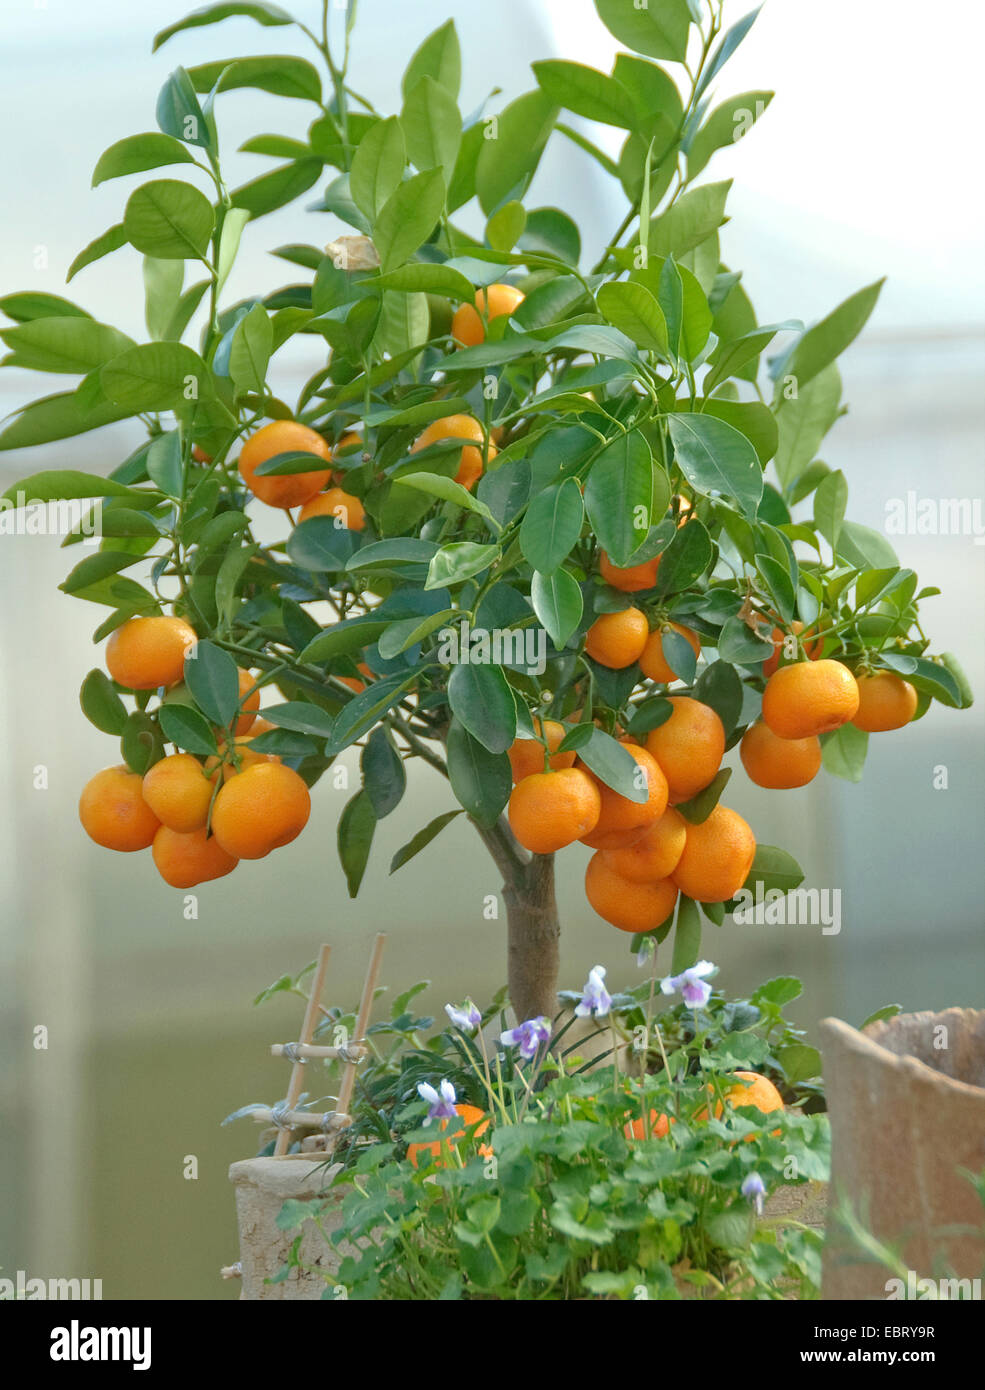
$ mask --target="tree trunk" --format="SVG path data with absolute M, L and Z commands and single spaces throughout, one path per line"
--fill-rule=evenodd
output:
M 542 1015 L 553 1018 L 557 1011 L 560 927 L 556 905 L 553 855 L 530 855 L 518 845 L 505 820 L 490 828 L 479 827 L 481 835 L 503 875 L 503 897 L 507 912 L 509 996 L 519 1023 Z

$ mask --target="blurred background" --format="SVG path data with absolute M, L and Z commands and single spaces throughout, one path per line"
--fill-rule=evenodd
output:
M 348 793 L 320 784 L 307 832 L 286 850 L 198 890 L 199 919 L 184 920 L 181 894 L 162 884 L 146 856 L 114 856 L 87 841 L 75 814 L 80 786 L 117 751 L 80 713 L 75 692 L 100 655 L 89 636 L 104 614 L 56 591 L 70 565 L 56 538 L 0 534 L 0 875 L 0 1273 L 102 1278 L 105 1297 L 236 1298 L 218 1267 L 239 1257 L 227 1164 L 256 1150 L 250 1122 L 220 1130 L 221 1117 L 245 1102 L 282 1096 L 286 1074 L 267 1044 L 297 1035 L 302 1004 L 282 995 L 257 1009 L 250 1001 L 267 983 L 312 961 L 323 938 L 334 945 L 327 999 L 353 1005 L 374 931 L 390 933 L 382 978 L 395 989 L 430 978 L 423 1010 L 440 1014 L 445 1000 L 489 996 L 505 977 L 504 922 L 483 920 L 483 898 L 500 887 L 479 840 L 462 820 L 391 881 L 389 857 L 423 822 L 451 805 L 444 783 L 414 763 L 410 794 L 379 831 L 360 899 L 350 902 L 334 851 L 336 817 Z M 982 499 L 985 367 L 982 191 L 971 134 L 978 129 L 977 60 L 985 30 L 979 0 L 954 0 L 930 33 L 914 0 L 886 9 L 849 0 L 771 0 L 717 86 L 717 97 L 765 86 L 778 94 L 751 138 L 717 156 L 707 177 L 735 179 L 722 256 L 743 274 L 761 322 L 819 318 L 849 293 L 885 273 L 890 277 L 862 341 L 841 360 L 850 411 L 826 441 L 824 459 L 849 477 L 852 518 L 882 531 L 892 498 Z M 890 1000 L 909 1009 L 981 1004 L 983 989 L 983 558 L 981 536 L 891 535 L 902 562 L 943 591 L 924 608 L 934 651 L 958 651 L 979 702 L 964 714 L 935 705 L 918 725 L 884 740 L 875 735 L 860 786 L 822 777 L 810 788 L 769 797 L 738 774 L 730 799 L 766 843 L 783 843 L 805 866 L 807 886 L 842 890 L 842 933 L 824 937 L 818 927 L 727 926 L 704 943 L 726 992 L 741 993 L 772 973 L 800 974 L 806 991 L 791 1013 L 808 1030 L 827 1013 L 856 1023 Z M 89 190 L 91 171 L 100 152 L 123 135 L 154 128 L 155 93 L 173 66 L 264 51 L 306 52 L 303 36 L 238 20 L 182 34 L 151 56 L 152 34 L 184 13 L 179 0 L 5 0 L 0 12 L 5 218 L 0 247 L 0 294 L 27 289 L 64 293 L 64 273 L 78 250 L 115 221 L 135 178 Z M 588 0 L 500 0 L 494 9 L 461 0 L 361 0 L 351 80 L 384 110 L 399 109 L 399 77 L 412 50 L 447 16 L 457 19 L 464 53 L 463 105 L 470 110 L 496 85 L 508 99 L 533 86 L 528 62 L 552 54 L 607 67 L 615 49 Z M 535 205 L 561 204 L 576 217 L 593 260 L 625 211 L 621 195 L 574 146 L 555 136 L 534 186 Z M 615 986 L 635 982 L 626 939 L 594 916 L 580 889 L 586 851 L 577 846 L 559 860 L 565 987 L 579 987 L 592 964 L 604 963 Z M 286 242 L 323 242 L 342 229 L 329 217 L 303 211 L 318 191 L 247 231 L 227 301 L 294 278 L 267 250 Z M 268 161 L 234 150 L 262 130 L 301 137 L 310 116 L 299 103 L 237 91 L 220 99 L 220 133 L 231 185 L 268 168 Z M 123 252 L 85 270 L 67 292 L 100 318 L 144 337 L 139 257 Z M 42 449 L 0 455 L 0 488 L 43 467 L 110 470 L 140 441 L 127 424 Z M 50 379 L 13 369 L 0 374 L 0 415 L 56 388 Z M 288 400 L 316 366 L 313 340 L 299 339 L 273 384 Z M 314 0 L 294 0 L 299 18 L 316 23 Z M 618 134 L 595 126 L 591 136 L 615 150 Z M 50 1030 L 47 1051 L 32 1046 L 38 1024 Z M 198 1179 L 182 1176 L 187 1155 L 198 1157 Z M 749 8 L 738 0 L 725 7 L 730 22 Z

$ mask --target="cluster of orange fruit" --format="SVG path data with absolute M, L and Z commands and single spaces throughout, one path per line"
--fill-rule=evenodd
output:
M 515 740 L 510 753 L 514 784 L 507 813 L 516 839 L 533 853 L 552 853 L 578 840 L 596 850 L 585 875 L 586 896 L 597 913 L 614 926 L 632 933 L 650 931 L 669 919 L 680 892 L 700 903 L 722 903 L 734 897 L 747 878 L 757 849 L 753 831 L 738 813 L 718 804 L 702 823 L 690 823 L 675 808 L 708 787 L 720 768 L 727 741 L 723 724 L 713 708 L 688 695 L 671 695 L 671 717 L 647 734 L 644 746 L 624 733 L 620 741 L 637 764 L 637 785 L 648 790 L 642 804 L 614 792 L 570 751 L 557 752 L 570 727 L 548 719 L 534 727 L 538 737 Z M 892 672 L 882 670 L 855 675 L 839 661 L 819 658 L 823 640 L 808 641 L 809 660 L 780 665 L 785 635 L 778 627 L 773 633 L 774 653 L 763 665 L 767 680 L 760 719 L 745 730 L 739 752 L 748 776 L 760 786 L 778 790 L 805 786 L 821 767 L 820 736 L 850 721 L 868 733 L 900 728 L 912 718 L 918 701 L 915 689 Z M 636 606 L 598 616 L 586 634 L 585 651 L 595 662 L 617 671 L 637 663 L 648 679 L 665 685 L 677 678 L 662 645 L 667 630 L 676 631 L 699 653 L 699 634 L 668 622 L 651 632 L 646 615 Z M 654 587 L 660 558 L 625 569 L 613 566 L 603 551 L 600 571 L 610 586 L 631 593 Z M 800 636 L 801 624 L 793 623 L 793 636 Z
M 260 693 L 250 672 L 239 670 L 241 705 L 231 731 L 217 729 L 218 755 L 201 760 L 188 752 L 175 752 L 156 761 L 143 776 L 123 765 L 106 768 L 89 780 L 80 796 L 79 813 L 84 830 L 99 846 L 128 853 L 151 847 L 155 866 L 172 887 L 186 888 L 229 874 L 241 859 L 258 859 L 293 840 L 306 825 L 310 812 L 310 795 L 303 778 L 274 755 L 250 749 L 251 737 L 274 726 L 259 718 Z M 185 659 L 197 640 L 195 630 L 179 617 L 132 618 L 111 635 L 106 648 L 106 669 L 117 684 L 132 692 L 173 688 L 183 680 Z

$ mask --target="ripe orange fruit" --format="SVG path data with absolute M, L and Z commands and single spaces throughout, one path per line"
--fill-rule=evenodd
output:
M 365 510 L 360 499 L 338 487 L 333 485 L 303 506 L 298 519 L 300 523 L 317 516 L 331 516 L 337 519 L 341 527 L 354 531 L 363 531 L 365 524 Z
M 193 445 L 192 452 L 192 456 L 195 461 L 204 464 L 208 464 L 212 462 L 212 456 L 207 454 L 197 445 Z
M 255 476 L 255 471 L 260 464 L 280 454 L 292 452 L 312 453 L 327 463 L 331 463 L 331 449 L 322 436 L 308 427 L 295 421 L 277 420 L 263 427 L 243 443 L 239 459 L 239 470 L 248 489 L 267 505 L 284 509 L 302 506 L 313 498 L 329 483 L 331 469 L 288 475 Z
M 307 786 L 297 772 L 287 766 L 266 761 L 247 764 L 244 770 L 230 777 L 218 794 L 213 807 L 212 826 L 216 838 L 224 850 L 235 858 L 258 859 L 295 839 L 304 828 L 310 814 L 310 796 Z
M 451 334 L 458 344 L 469 347 L 480 345 L 485 339 L 485 327 L 482 314 L 489 320 L 512 314 L 524 298 L 524 294 L 512 285 L 497 283 L 489 286 L 487 291 L 477 290 L 474 305 L 463 303 L 454 313 L 451 324 Z
M 650 1137 L 663 1138 L 669 1133 L 670 1125 L 677 1122 L 664 1113 L 651 1110 L 649 1116 Z M 643 1118 L 641 1117 L 624 1125 L 624 1133 L 627 1139 L 645 1139 L 646 1133 Z
M 530 775 L 544 771 L 544 745 L 537 739 L 517 738 L 508 751 L 514 784 Z M 550 750 L 549 767 L 554 771 L 573 766 L 576 755 L 573 750 L 560 753 L 555 752 L 569 730 L 563 723 L 552 720 L 542 721 L 538 719 L 534 722 L 536 730 L 542 733 Z
M 446 439 L 460 439 L 473 441 L 462 448 L 455 480 L 470 491 L 483 473 L 483 428 L 473 416 L 462 414 L 454 414 L 432 422 L 425 429 L 414 442 L 410 450 L 411 455 Z M 487 462 L 496 456 L 497 451 L 491 441 L 488 446 Z
M 781 628 L 775 626 L 771 635 L 774 647 L 774 652 L 763 664 L 762 670 L 765 677 L 769 678 L 778 668 L 783 651 L 785 634 Z M 818 638 L 813 641 L 808 640 L 803 643 L 804 650 L 810 660 L 817 660 L 823 648 L 824 638 Z M 790 632 L 798 636 L 803 632 L 804 624 L 799 620 L 794 620 L 790 625 Z
M 669 683 L 678 678 L 678 673 L 673 670 L 665 657 L 663 647 L 663 637 L 668 628 L 684 637 L 697 657 L 701 649 L 700 639 L 694 631 L 674 623 L 669 623 L 650 634 L 639 659 L 640 668 L 645 676 L 654 682 Z
M 684 894 L 698 902 L 722 902 L 731 899 L 743 885 L 752 867 L 756 849 L 755 837 L 747 822 L 737 813 L 719 804 L 702 824 L 688 824 L 685 848 L 671 879 Z
M 832 731 L 854 717 L 859 705 L 859 688 L 852 673 L 842 663 L 829 659 L 822 659 L 815 662 L 800 662 L 780 668 L 769 678 L 763 697 L 762 717 L 774 734 L 783 739 L 801 739 Z
M 790 789 L 805 786 L 817 775 L 822 763 L 822 752 L 819 740 L 815 737 L 789 740 L 778 738 L 763 721 L 757 721 L 746 730 L 740 745 L 740 757 L 747 774 L 753 782 L 762 787 L 772 789 Z
M 669 878 L 653 883 L 632 882 L 616 872 L 606 861 L 605 852 L 599 851 L 593 855 L 586 870 L 585 889 L 589 903 L 602 918 L 621 930 L 633 933 L 648 931 L 661 925 L 672 912 L 678 896 L 678 886 Z
M 178 753 L 163 758 L 153 765 L 143 778 L 142 793 L 144 800 L 161 824 L 174 831 L 187 834 L 206 825 L 213 792 L 213 782 L 197 758 L 187 753 Z
M 238 673 L 240 698 L 243 702 L 241 706 L 241 712 L 235 723 L 234 733 L 239 736 L 246 733 L 253 727 L 256 720 L 256 712 L 260 707 L 260 690 L 256 687 L 256 679 L 249 671 L 239 668 Z M 251 692 L 245 700 L 242 698 Z
M 161 876 L 170 886 L 181 889 L 191 888 L 200 883 L 225 876 L 236 867 L 238 860 L 223 849 L 214 835 L 209 837 L 204 827 L 184 834 L 162 825 L 154 836 L 152 854 L 156 866 Z
M 444 1134 L 442 1139 L 431 1143 L 427 1142 L 415 1143 L 408 1146 L 407 1157 L 415 1167 L 419 1166 L 419 1159 L 423 1156 L 425 1163 L 429 1164 L 433 1161 L 440 1167 L 444 1165 L 443 1145 L 456 1142 L 466 1136 L 466 1129 L 474 1125 L 478 1126 L 474 1132 L 476 1138 L 488 1129 L 490 1121 L 487 1115 L 479 1108 L 469 1104 L 456 1104 L 454 1108 L 463 1121 L 463 1127 L 450 1134 Z M 493 1151 L 490 1145 L 478 1145 L 478 1153 L 483 1156 L 490 1156 Z M 442 1131 L 446 1131 L 450 1121 L 443 1119 L 440 1124 Z
M 857 678 L 859 701 L 857 711 L 850 721 L 859 729 L 868 732 L 881 732 L 899 729 L 912 721 L 918 702 L 917 690 L 910 684 L 891 671 L 879 670 L 869 674 L 860 674 Z
M 649 634 L 649 627 L 646 617 L 639 609 L 629 608 L 619 612 L 601 614 L 587 631 L 585 642 L 585 653 L 595 661 L 611 669 L 625 669 L 638 660 L 644 650 Z
M 660 562 L 659 556 L 637 565 L 625 567 L 613 566 L 604 550 L 600 554 L 599 566 L 601 575 L 610 586 L 624 592 L 637 592 L 651 589 L 655 585 Z
M 141 777 L 123 764 L 101 770 L 84 787 L 79 800 L 79 816 L 83 827 L 92 840 L 103 847 L 123 852 L 130 852 L 146 848 L 151 844 L 160 822 L 143 798 Z
M 662 768 L 667 779 L 671 804 L 689 800 L 710 783 L 719 769 L 725 749 L 725 732 L 720 718 L 710 706 L 688 696 L 670 696 L 673 713 L 665 722 L 647 735 L 646 746 Z
M 765 1114 L 783 1111 L 785 1107 L 779 1091 L 770 1079 L 754 1071 L 736 1071 L 733 1075 L 739 1080 L 725 1092 L 725 1100 L 731 1107 L 754 1106 Z M 715 1118 L 720 1119 L 723 1113 L 722 1101 L 715 1101 Z M 704 1108 L 695 1118 L 698 1122 L 708 1120 L 708 1110 Z M 749 1142 L 756 1136 L 748 1135 L 745 1142 Z M 782 1131 L 778 1129 L 772 1132 L 778 1136 Z M 713 1088 L 709 1086 L 709 1093 L 714 1094 Z
M 509 801 L 508 816 L 513 833 L 520 844 L 534 853 L 549 854 L 565 847 L 589 832 L 597 823 L 601 808 L 599 788 L 593 778 L 580 768 L 570 767 L 554 771 L 531 774 L 515 785 Z
M 659 819 L 645 829 L 641 837 L 629 846 L 604 851 L 605 862 L 616 872 L 631 882 L 651 883 L 670 877 L 683 854 L 687 831 L 687 823 L 677 810 L 668 807 Z
M 667 806 L 668 789 L 666 779 L 656 760 L 643 747 L 623 741 L 622 745 L 638 764 L 640 787 L 644 778 L 648 792 L 648 800 L 640 804 L 623 796 L 596 777 L 588 768 L 584 770 L 597 783 L 600 799 L 599 818 L 589 834 L 580 837 L 583 842 L 596 849 L 615 849 L 624 844 L 626 832 L 641 831 L 661 818 Z
M 146 617 L 129 619 L 110 635 L 105 652 L 106 665 L 110 675 L 119 684 L 133 690 L 147 690 L 172 685 L 182 680 L 185 657 L 198 638 L 194 630 L 184 619 L 176 617 Z

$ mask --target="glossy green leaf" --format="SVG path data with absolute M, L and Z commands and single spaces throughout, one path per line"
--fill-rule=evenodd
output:
M 813 513 L 815 525 L 820 533 L 835 550 L 847 507 L 848 489 L 847 482 L 842 471 L 833 471 L 826 474 L 821 480 L 814 493 Z
M 553 103 L 586 118 L 629 130 L 634 128 L 637 112 L 632 98 L 616 79 L 583 64 L 559 60 L 534 61 L 532 68 L 539 85 Z
M 453 713 L 470 735 L 492 754 L 505 753 L 516 737 L 516 709 L 513 696 L 501 668 L 495 665 L 474 664 L 470 662 L 454 665 L 448 680 L 448 699 Z
M 404 264 L 430 234 L 439 220 L 444 200 L 444 183 L 440 172 L 435 169 L 416 175 L 401 184 L 388 199 L 380 212 L 374 231 L 374 240 L 380 257 L 382 270 L 386 272 Z
M 700 957 L 701 945 L 701 913 L 696 903 L 682 894 L 678 903 L 673 951 L 670 970 L 672 975 L 678 975 L 696 964 Z
M 783 379 L 796 381 L 799 393 L 826 367 L 830 365 L 860 333 L 874 308 L 885 280 L 881 279 L 853 294 L 820 322 L 806 331 L 784 364 Z M 782 409 L 787 407 L 781 394 Z
M 430 844 L 443 829 L 463 812 L 459 809 L 442 814 L 431 821 L 394 855 L 388 872 L 393 873 Z
M 725 220 L 725 204 L 731 184 L 729 180 L 704 185 L 688 190 L 664 213 L 650 221 L 648 244 L 650 257 L 673 255 L 678 258 L 707 240 Z
M 557 107 L 542 91 L 536 90 L 518 98 L 507 106 L 484 132 L 484 142 L 480 147 L 475 170 L 475 182 L 480 204 L 487 217 L 503 201 L 525 185 L 537 166 L 557 115 Z
M 406 140 L 407 155 L 412 163 L 421 173 L 435 168 L 441 172 L 446 186 L 451 182 L 462 134 L 461 114 L 448 89 L 430 76 L 425 75 L 407 93 L 399 122 Z
M 481 826 L 488 827 L 494 825 L 507 803 L 513 786 L 510 763 L 506 753 L 491 753 L 472 737 L 457 719 L 452 719 L 447 736 L 447 764 L 449 778 L 454 795 L 469 816 Z
M 596 297 L 599 309 L 609 323 L 646 350 L 665 355 L 668 349 L 668 331 L 664 313 L 656 299 L 643 285 L 630 282 L 606 282 L 598 291 Z
M 0 331 L 0 337 L 12 350 L 4 364 L 39 371 L 84 375 L 134 345 L 133 340 L 119 330 L 91 319 L 77 316 L 58 317 L 46 316 Z
M 694 179 L 705 167 L 715 152 L 731 145 L 744 137 L 767 108 L 774 94 L 770 91 L 754 90 L 732 97 L 715 108 L 697 131 L 687 150 L 688 180 Z
M 595 461 L 585 483 L 585 505 L 596 536 L 614 564 L 624 566 L 649 531 L 653 493 L 653 470 L 650 449 L 642 433 L 634 430 L 617 438 L 605 448 Z
M 251 18 L 263 26 L 275 26 L 288 25 L 294 22 L 291 16 L 278 5 L 267 3 L 223 3 L 209 4 L 194 11 L 181 20 L 159 31 L 154 38 L 153 51 L 157 50 L 175 34 L 185 30 L 219 22 L 227 18 L 241 16 Z
M 206 718 L 196 709 L 188 705 L 179 703 L 166 703 L 161 706 L 159 713 L 160 726 L 166 740 L 181 749 L 199 756 L 205 757 L 218 753 L 215 735 Z
M 258 55 L 209 62 L 188 69 L 188 75 L 196 92 L 207 93 L 216 88 L 219 92 L 245 88 L 257 89 L 275 95 L 321 103 L 321 81 L 317 70 L 312 63 L 296 55 Z
M 273 326 L 264 308 L 257 303 L 236 327 L 233 337 L 229 363 L 229 374 L 238 393 L 249 391 L 262 393 L 265 386 L 267 368 L 273 349 Z
M 691 17 L 686 0 L 651 0 L 648 4 L 640 5 L 637 0 L 595 0 L 596 9 L 602 22 L 616 39 L 634 52 L 658 59 L 682 60 L 686 53 Z
M 678 464 L 691 486 L 703 494 L 717 493 L 734 500 L 746 516 L 754 516 L 763 492 L 762 468 L 754 448 L 744 435 L 723 421 L 707 415 L 675 414 L 669 417 L 669 430 Z
M 339 818 L 337 830 L 337 845 L 340 862 L 346 877 L 349 895 L 352 899 L 357 896 L 367 865 L 377 821 L 372 802 L 366 790 L 360 790 L 348 801 Z
M 89 721 L 102 732 L 119 737 L 122 733 L 127 720 L 127 711 L 111 680 L 102 669 L 96 668 L 89 672 L 82 685 L 80 693 L 81 708 Z
M 155 180 L 141 186 L 129 197 L 124 214 L 123 226 L 127 238 L 134 247 L 146 255 L 163 259 L 200 258 L 206 254 L 214 225 L 214 212 L 207 198 L 192 185 L 176 180 Z
M 401 89 L 404 96 L 411 92 L 424 76 L 428 76 L 447 89 L 451 96 L 457 100 L 461 79 L 461 52 L 454 21 L 449 19 L 425 39 L 412 56 L 402 79 Z
M 66 281 L 69 282 L 80 270 L 129 243 L 122 223 L 113 226 L 83 249 L 73 261 L 66 275 Z
M 220 725 L 228 725 L 239 709 L 239 682 L 237 664 L 226 651 L 207 640 L 200 640 L 191 651 L 185 662 L 184 673 L 185 682 L 199 709 L 213 722 Z
M 393 811 L 399 803 L 405 791 L 407 778 L 404 762 L 389 732 L 382 727 L 376 727 L 369 736 L 361 755 L 361 768 L 363 787 L 370 802 L 376 819 L 383 819 Z
M 560 568 L 549 574 L 534 572 L 531 582 L 531 602 L 536 616 L 550 637 L 558 652 L 563 649 L 579 625 L 583 612 L 583 595 L 579 584 L 567 570 Z
M 94 187 L 107 180 L 171 164 L 193 162 L 195 158 L 182 142 L 163 132 L 149 132 L 127 137 L 111 145 L 100 158 L 93 173 L 92 181 Z
M 425 589 L 431 590 L 462 582 L 487 570 L 501 553 L 497 545 L 483 545 L 470 542 L 453 542 L 439 550 L 430 561 Z
M 323 166 L 319 159 L 305 159 L 283 165 L 233 190 L 230 195 L 234 207 L 246 210 L 254 219 L 287 205 L 309 189 L 321 177 Z
M 211 394 L 211 373 L 201 357 L 186 345 L 168 342 L 139 345 L 119 355 L 101 369 L 100 378 L 103 389 L 109 401 L 132 412 L 167 410 Z
M 529 504 L 520 528 L 519 539 L 524 556 L 532 568 L 549 576 L 564 562 L 580 535 L 584 517 L 584 509 L 580 488 L 574 479 L 568 478 L 558 485 L 546 489 L 535 496 Z
M 377 122 L 366 134 L 355 152 L 350 173 L 350 189 L 353 200 L 370 221 L 374 221 L 387 201 L 401 184 L 406 160 L 404 133 L 399 119 L 395 116 Z M 400 285 L 396 288 L 418 288 Z

